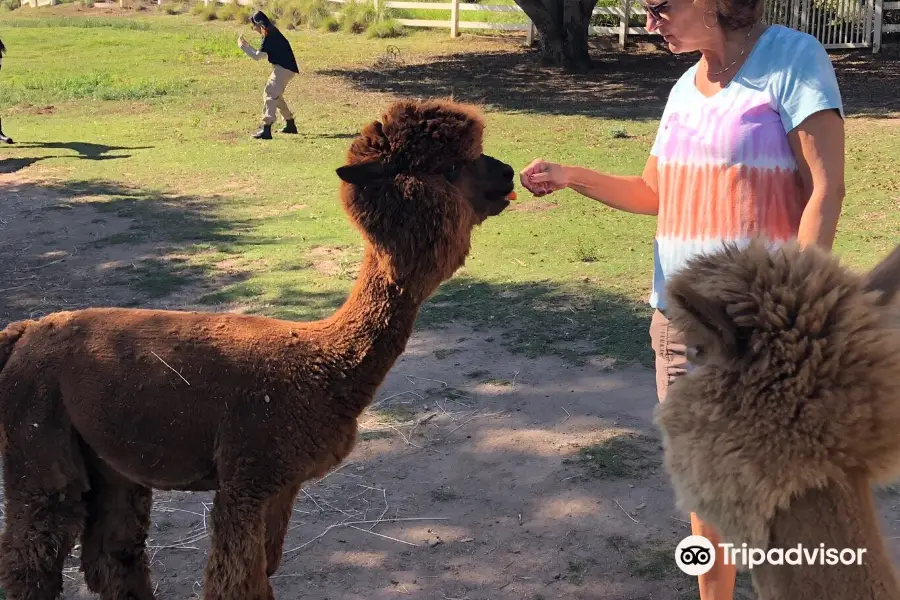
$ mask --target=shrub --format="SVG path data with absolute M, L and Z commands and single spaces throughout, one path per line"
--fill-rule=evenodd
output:
M 164 12 L 169 15 L 175 15 L 182 14 L 185 10 L 185 5 L 180 2 L 165 2 L 162 7 Z
M 329 32 L 336 32 L 340 30 L 340 23 L 336 17 L 332 15 L 330 15 L 321 22 L 319 27 L 322 31 Z
M 404 36 L 406 32 L 402 25 L 393 19 L 389 18 L 388 19 L 371 24 L 366 31 L 367 38 L 392 38 Z
M 251 8 L 238 4 L 235 2 L 230 2 L 218 8 L 217 13 L 217 19 L 224 21 L 236 21 L 240 23 L 247 23 L 251 14 Z
M 217 7 L 216 3 L 212 2 L 205 4 L 201 2 L 196 2 L 191 9 L 191 14 L 198 16 L 205 20 L 212 21 L 217 19 Z
M 361 33 L 365 31 L 374 23 L 384 21 L 385 13 L 384 9 L 376 10 L 374 6 L 371 2 L 358 2 L 355 0 L 351 0 L 345 4 L 340 14 L 340 22 L 342 31 L 350 33 Z

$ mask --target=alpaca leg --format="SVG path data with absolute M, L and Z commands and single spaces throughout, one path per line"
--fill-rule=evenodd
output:
M 102 600 L 153 600 L 153 595 L 148 562 L 145 550 L 145 543 L 150 522 L 150 513 L 152 502 L 152 490 L 129 481 L 104 465 L 92 465 L 91 490 L 87 496 L 88 517 L 83 537 L 82 568 L 88 588 L 93 592 L 99 594 Z
M 223 486 L 216 494 L 212 515 L 211 551 L 205 574 L 204 600 L 275 600 L 268 580 L 266 569 L 265 531 L 264 510 L 267 499 L 249 492 L 252 484 Z
M 299 490 L 300 485 L 290 485 L 270 500 L 266 510 L 265 531 L 265 543 L 267 574 L 270 576 L 276 572 L 281 563 L 284 540 L 289 522 L 291 517 L 296 496 Z
M 39 443 L 30 435 L 30 441 L 17 439 L 15 435 L 10 437 L 4 457 L 4 480 L 6 499 L 5 527 L 0 540 L 0 584 L 7 600 L 56 600 L 62 592 L 65 561 L 83 528 L 86 512 L 82 497 L 87 488 L 87 480 L 80 457 L 66 454 L 66 443 Z M 51 433 L 41 437 L 45 440 L 66 439 Z

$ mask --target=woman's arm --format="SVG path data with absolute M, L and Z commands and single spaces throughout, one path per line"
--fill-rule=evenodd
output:
M 659 208 L 657 180 L 657 158 L 651 154 L 641 176 L 620 176 L 606 174 L 582 167 L 561 165 L 537 160 L 523 170 L 521 176 L 521 183 L 538 197 L 543 196 L 558 190 L 568 188 L 613 208 L 636 214 L 657 215 Z
M 650 155 L 641 176 L 622 176 L 610 175 L 579 167 L 565 167 L 568 187 L 581 194 L 616 209 L 636 214 L 653 215 L 659 214 L 659 202 L 657 180 L 657 157 Z
M 845 193 L 844 121 L 835 110 L 824 110 L 812 114 L 788 134 L 789 143 L 795 156 L 808 200 L 799 224 L 798 241 L 801 246 L 817 244 L 829 250 L 832 248 Z

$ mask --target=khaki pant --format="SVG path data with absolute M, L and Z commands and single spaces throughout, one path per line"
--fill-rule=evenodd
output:
M 680 331 L 676 329 L 660 311 L 655 310 L 651 320 L 650 333 L 651 341 L 655 356 L 656 383 L 659 402 L 665 399 L 669 386 L 674 382 L 676 378 L 686 373 L 688 366 L 684 341 Z
M 273 71 L 265 86 L 264 93 L 264 101 L 263 124 L 270 125 L 276 120 L 276 108 L 280 111 L 285 120 L 292 120 L 293 116 L 283 97 L 284 92 L 288 84 L 296 74 L 293 72 L 278 65 L 274 65 Z
M 670 385 L 689 370 L 683 334 L 658 310 L 653 313 L 649 332 L 655 356 L 657 393 L 660 402 L 664 401 Z M 733 565 L 725 565 L 724 549 L 718 546 L 721 539 L 715 528 L 699 519 L 695 513 L 690 513 L 692 534 L 706 537 L 717 549 L 716 562 L 711 570 L 698 578 L 700 600 L 733 600 L 737 568 Z

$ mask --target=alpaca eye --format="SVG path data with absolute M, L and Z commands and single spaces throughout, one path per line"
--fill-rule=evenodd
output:
M 460 173 L 460 169 L 458 165 L 454 165 L 445 171 L 444 175 L 447 180 L 451 182 L 455 181 L 459 177 Z

